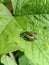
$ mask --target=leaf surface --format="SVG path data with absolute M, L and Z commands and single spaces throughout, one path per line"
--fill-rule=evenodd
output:
M 11 0 L 12 2 L 14 13 L 16 15 L 24 15 L 37 14 L 49 14 L 49 0 Z
M 17 50 L 23 50 L 24 51 L 27 58 L 32 62 L 33 62 L 34 65 L 49 65 L 49 14 L 36 14 L 30 15 L 32 14 L 28 15 L 27 14 L 25 15 L 20 16 L 14 18 L 16 19 L 13 18 L 11 14 L 6 8 L 3 4 L 0 3 L 1 7 L 0 5 L 1 9 L 0 7 L 0 16 L 1 14 L 0 19 L 0 55 L 3 54 L 5 54 L 11 51 L 11 52 Z M 35 37 L 36 39 L 33 41 L 27 41 L 23 39 L 25 38 L 20 37 L 20 34 L 23 32 L 25 32 L 28 31 L 36 32 Z M 6 13 L 5 11 L 6 9 Z
M 5 65 L 17 65 L 17 63 L 10 57 L 6 55 L 4 55 L 1 60 L 1 62 Z
M 0 7 L 2 7 L 2 8 L 0 8 L 0 53 L 2 55 L 2 54 L 5 54 L 11 51 L 13 51 L 16 50 L 18 47 L 17 45 L 16 42 L 15 42 L 18 38 L 21 31 L 22 30 L 21 27 L 19 25 L 16 20 L 12 17 L 11 13 L 6 8 L 3 4 L 0 4 L 1 6 Z M 1 11 L 1 10 L 3 10 Z M 6 11 L 6 12 L 5 11 Z M 4 12 L 5 12 L 5 13 Z M 4 50 L 4 51 L 3 51 Z
M 16 19 L 21 26 L 21 29 L 22 27 L 24 31 L 31 31 L 36 32 L 36 36 L 35 34 L 36 39 L 33 41 L 27 41 L 22 38 L 21 37 L 20 44 L 18 43 L 19 46 L 24 49 L 24 51 L 27 57 L 32 61 L 34 65 L 48 65 L 49 63 L 49 15 L 44 14 L 40 15 L 42 14 L 36 15 L 35 14 L 33 15 L 26 16 L 16 17 Z

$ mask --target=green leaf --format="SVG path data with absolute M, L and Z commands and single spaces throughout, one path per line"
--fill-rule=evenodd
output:
M 12 2 L 14 13 L 16 15 L 24 15 L 37 14 L 46 14 L 44 13 L 48 14 L 49 12 L 49 0 L 11 0 Z
M 24 31 L 31 31 L 36 32 L 35 38 L 37 38 L 33 41 L 27 41 L 22 38 L 20 39 L 18 44 L 19 46 L 19 47 L 23 48 L 24 51 L 28 59 L 32 61 L 34 65 L 49 65 L 49 15 L 48 14 L 44 14 L 40 15 L 42 14 L 37 15 L 33 14 L 35 15 L 21 16 L 22 17 L 18 16 L 20 17 L 15 17 L 18 22 L 21 26 L 21 29 L 22 27 Z M 23 32 L 23 31 L 22 30 L 22 32 Z M 20 43 L 20 44 L 19 45 L 19 43 Z
M 1 3 L 0 4 L 0 16 L 7 16 L 5 17 L 10 16 L 12 15 L 6 7 Z M 0 17 L 0 21 L 2 18 L 3 17 Z
M 10 57 L 6 55 L 4 55 L 1 60 L 1 62 L 5 65 L 17 65 L 15 61 Z
M 0 7 L 0 16 L 1 14 L 0 19 L 0 55 L 5 54 L 9 52 L 11 52 L 17 50 L 23 50 L 24 51 L 27 58 L 35 65 L 49 65 L 49 14 L 40 14 L 36 15 L 38 14 L 29 15 L 25 14 L 27 15 L 15 17 L 15 19 L 13 18 L 11 14 L 6 8 L 3 4 L 0 3 L 1 7 L 0 5 L 1 9 Z M 29 41 L 23 39 L 25 38 L 20 37 L 20 34 L 24 32 L 26 32 L 27 31 L 32 32 L 36 32 L 35 37 L 36 39 L 33 41 Z M 5 11 L 6 9 L 6 13 Z
M 19 58 L 19 65 L 33 65 L 33 64 L 24 54 L 23 56 Z M 25 62 L 24 63 L 24 61 L 25 61 Z
M 11 52 L 17 50 L 17 48 L 20 48 L 17 46 L 17 43 L 15 41 L 18 40 L 19 36 L 22 29 L 21 28 L 17 22 L 12 16 L 11 13 L 6 8 L 3 4 L 0 3 L 0 55 L 2 55 L 5 54 L 11 51 Z M 6 11 L 6 12 L 5 11 Z M 4 13 L 5 12 L 5 13 Z M 4 51 L 3 50 L 4 50 Z

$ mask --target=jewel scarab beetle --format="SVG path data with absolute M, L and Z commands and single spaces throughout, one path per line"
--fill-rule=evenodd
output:
M 37 33 L 33 32 L 24 32 L 21 34 L 19 35 L 25 39 L 25 40 L 29 41 L 33 41 L 35 38 L 36 40 L 35 35 Z

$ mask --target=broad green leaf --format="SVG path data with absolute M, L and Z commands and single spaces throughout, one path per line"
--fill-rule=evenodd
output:
M 17 46 L 17 43 L 15 41 L 18 40 L 19 36 L 20 36 L 20 33 L 22 30 L 19 24 L 17 23 L 17 21 L 12 17 L 11 13 L 6 8 L 3 4 L 0 3 L 0 55 L 2 55 L 5 54 L 11 51 L 11 52 L 17 50 L 17 48 L 20 48 Z M 6 12 L 5 11 L 6 11 Z M 4 12 L 5 12 L 5 13 Z
M 49 13 L 49 0 L 11 0 L 12 2 L 13 7 L 14 11 L 14 14 L 17 15 L 26 15 L 29 14 L 27 15 L 34 14 L 43 14 L 47 13 L 45 14 Z
M 23 38 L 19 39 L 19 41 L 17 42 L 18 43 L 19 47 L 23 48 L 24 49 L 24 51 L 29 60 L 30 59 L 33 62 L 34 65 L 49 65 L 49 15 L 48 14 L 42 14 L 42 15 L 40 14 L 39 15 L 35 15 L 35 14 L 34 15 L 22 16 L 20 17 L 20 16 L 19 17 L 16 17 L 16 19 L 18 22 L 20 24 L 24 31 L 33 31 L 33 32 L 36 32 L 35 38 L 36 37 L 36 40 L 33 41 L 26 41 L 26 40 L 24 40 Z M 18 43 L 18 42 L 20 42 Z M 23 32 L 23 31 L 22 31 Z M 19 44 L 20 43 L 20 44 Z
M 0 5 L 1 9 L 0 7 L 0 15 L 1 13 L 0 18 L 0 55 L 3 54 L 7 54 L 5 53 L 11 52 L 17 50 L 23 50 L 24 51 L 27 58 L 35 65 L 49 65 L 49 14 L 41 14 L 27 15 L 27 14 L 23 16 L 14 17 L 16 18 L 14 19 L 11 15 L 11 14 L 6 8 L 3 4 L 0 3 L 1 7 Z M 20 34 L 23 32 L 27 32 L 25 31 L 31 31 L 36 32 L 35 37 L 37 38 L 33 41 L 28 41 L 24 40 L 21 36 L 20 38 Z M 5 11 L 6 9 L 6 13 Z

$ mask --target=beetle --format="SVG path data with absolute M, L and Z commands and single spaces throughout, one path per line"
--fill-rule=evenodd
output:
M 34 41 L 32 40 L 36 39 L 34 35 L 37 33 L 33 32 L 30 32 L 26 31 L 28 32 L 24 32 L 21 34 L 21 38 L 22 36 L 25 40 L 30 41 Z

